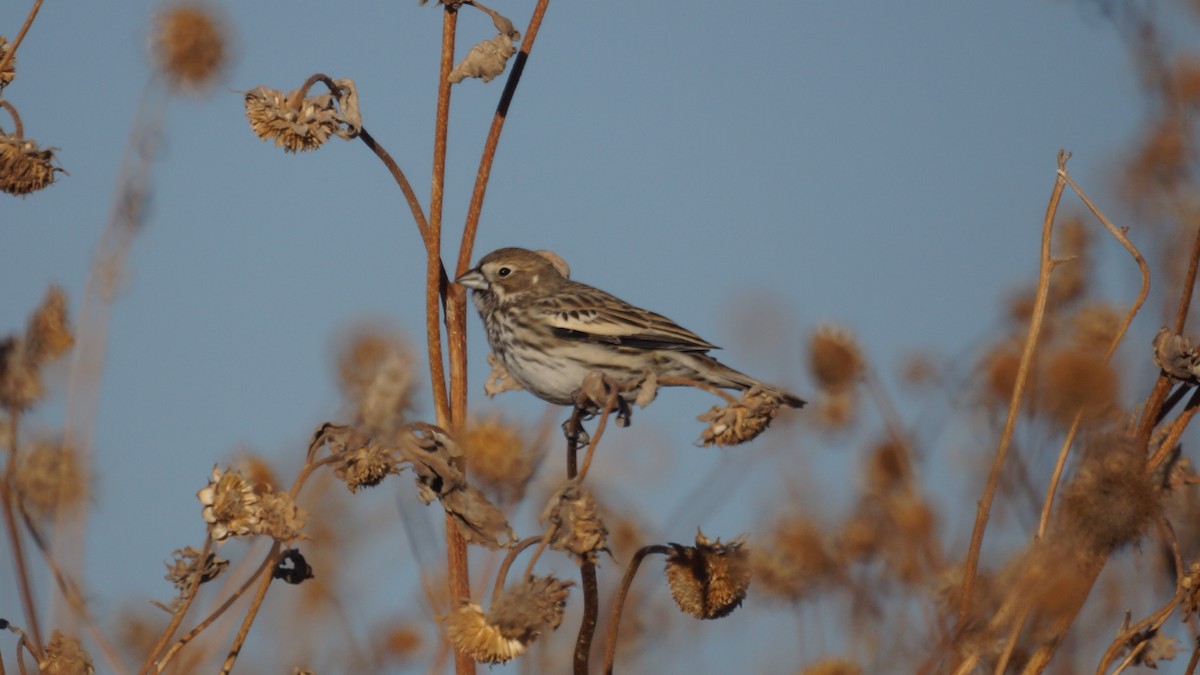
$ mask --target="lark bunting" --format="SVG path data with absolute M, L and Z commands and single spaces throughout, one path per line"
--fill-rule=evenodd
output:
M 779 397 L 783 404 L 799 409 L 806 401 L 728 367 L 705 353 L 717 347 L 663 316 L 629 304 L 601 290 L 569 279 L 549 255 L 518 248 L 502 248 L 483 257 L 477 266 L 456 279 L 456 283 L 474 290 L 474 300 L 485 325 L 492 351 L 515 381 L 543 400 L 560 405 L 572 405 L 586 375 L 593 370 L 622 383 L 638 379 L 650 372 L 661 378 L 687 378 L 725 389 L 745 390 L 757 386 Z

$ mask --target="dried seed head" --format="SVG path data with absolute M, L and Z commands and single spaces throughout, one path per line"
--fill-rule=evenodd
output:
M 255 491 L 252 484 L 234 470 L 228 469 L 224 472 L 214 465 L 211 479 L 208 485 L 196 494 L 202 504 L 202 517 L 208 525 L 209 532 L 214 541 L 221 542 L 231 536 L 245 536 L 256 532 L 263 516 L 260 496 Z
M 450 73 L 448 79 L 454 85 L 468 78 L 481 78 L 486 84 L 504 71 L 507 62 L 517 51 L 512 41 L 519 38 L 519 33 L 513 30 L 513 33 L 500 33 L 491 39 L 483 41 L 473 46 L 464 59 Z
M 1108 303 L 1096 302 L 1081 306 L 1071 317 L 1071 339 L 1078 349 L 1091 352 L 1106 353 L 1116 336 L 1122 321 L 1122 315 Z
M 745 598 L 750 581 L 750 570 L 747 553 L 740 538 L 724 545 L 719 540 L 711 541 L 698 531 L 694 546 L 671 544 L 675 551 L 667 560 L 665 571 L 672 596 L 681 610 L 699 619 L 714 619 L 726 616 L 736 609 Z
M 11 83 L 15 76 L 15 68 L 16 60 L 13 56 L 0 72 L 0 90 L 3 90 L 7 85 Z M 10 47 L 7 39 L 0 35 L 0 60 L 2 62 Z
M 339 351 L 337 359 L 338 383 L 347 406 L 351 410 L 357 426 L 373 433 L 391 434 L 404 424 L 405 416 L 412 408 L 414 387 L 412 350 L 402 335 L 397 331 L 375 326 L 365 326 L 354 330 Z
M 263 494 L 260 501 L 261 511 L 259 523 L 254 533 L 267 535 L 280 542 L 288 543 L 304 537 L 302 531 L 306 513 L 296 505 L 290 493 L 271 491 Z
M 1189 339 L 1183 336 L 1174 334 L 1170 329 L 1163 327 L 1157 334 L 1153 342 L 1154 352 L 1154 361 L 1167 376 L 1180 381 L 1195 383 L 1200 379 L 1200 356 Z
M 853 387 L 864 374 L 866 365 L 862 352 L 851 331 L 832 325 L 824 325 L 817 328 L 810 339 L 810 367 L 819 386 L 828 391 L 839 391 Z
M 155 60 L 160 71 L 170 85 L 176 88 L 197 91 L 206 89 L 218 79 L 228 60 L 224 25 L 207 6 L 195 3 L 181 3 L 162 11 L 157 15 L 153 48 Z
M 326 94 L 304 98 L 295 106 L 291 100 L 298 95 L 296 91 L 288 94 L 261 86 L 245 93 L 244 102 L 248 119 L 254 133 L 263 140 L 271 140 L 288 152 L 310 151 L 320 147 L 333 135 L 348 139 L 356 137 L 361 127 L 361 117 L 358 112 L 356 91 L 352 80 L 343 79 L 334 81 L 339 88 L 339 95 Z
M 506 662 L 524 653 L 527 648 L 526 644 L 517 639 L 503 636 L 498 627 L 489 623 L 480 606 L 470 602 L 451 612 L 446 619 L 447 637 L 455 648 L 478 662 L 493 664 Z
M 596 501 L 589 490 L 575 481 L 569 481 L 552 496 L 539 518 L 548 528 L 553 527 L 553 535 L 549 543 L 551 548 L 569 552 L 578 557 L 595 564 L 598 552 L 608 551 L 607 541 L 608 531 L 598 512 Z
M 168 570 L 164 578 L 172 583 L 180 593 L 186 593 L 190 588 L 193 581 L 193 575 L 199 572 L 198 582 L 203 583 L 213 580 L 223 572 L 230 562 L 210 553 L 202 559 L 200 550 L 190 546 L 183 549 L 177 549 L 172 553 L 173 559 L 165 564 Z
M 1021 359 L 1020 345 L 1007 341 L 993 346 L 984 356 L 981 362 L 985 398 L 989 404 L 1007 406 L 1012 396 Z M 1036 391 L 1035 380 L 1035 373 L 1032 369 L 1029 374 L 1029 385 L 1031 389 Z
M 844 390 L 835 392 L 827 392 L 820 394 L 815 407 L 815 421 L 826 430 L 831 431 L 843 430 L 852 426 L 858 415 L 858 398 L 853 390 Z
M 40 399 L 44 392 L 40 370 L 28 355 L 27 342 L 12 336 L 0 339 L 0 407 L 18 410 L 24 410 L 30 407 Z
M 574 584 L 570 581 L 561 581 L 552 576 L 532 577 L 525 582 L 508 588 L 494 601 L 486 616 L 489 624 L 495 626 L 504 637 L 517 640 L 527 646 L 547 630 L 555 630 L 561 624 L 569 589 Z
M 74 447 L 66 446 L 60 438 L 42 438 L 34 440 L 21 454 L 17 462 L 14 483 L 22 505 L 33 515 L 45 518 L 52 517 L 61 510 L 68 511 L 81 508 L 86 501 L 87 491 L 86 468 L 82 465 L 78 451 Z
M 1126 190 L 1136 203 L 1172 190 L 1188 177 L 1192 145 L 1187 123 L 1174 116 L 1165 116 L 1146 130 L 1134 157 L 1124 163 L 1126 170 L 1124 180 Z
M 1076 413 L 1083 413 L 1083 420 L 1094 420 L 1106 413 L 1116 402 L 1118 385 L 1116 372 L 1106 360 L 1103 352 L 1084 352 L 1072 346 L 1057 350 L 1048 356 L 1042 381 L 1044 386 L 1042 401 L 1046 410 L 1056 422 L 1065 426 L 1070 425 Z
M 56 285 L 51 285 L 38 308 L 30 318 L 26 333 L 26 340 L 28 347 L 28 356 L 38 365 L 63 355 L 74 345 L 74 339 L 67 314 L 67 302 L 66 295 L 62 288 Z
M 750 550 L 750 564 L 756 587 L 774 596 L 790 601 L 798 601 L 838 580 L 840 573 L 838 561 L 831 552 L 818 526 L 813 521 L 794 519 L 777 524 L 765 545 Z
M 922 388 L 936 384 L 942 379 L 939 366 L 935 357 L 931 354 L 923 352 L 912 352 L 905 358 L 901 373 L 902 380 L 905 384 L 915 388 Z
M 336 477 L 344 482 L 352 493 L 363 487 L 372 487 L 381 483 L 388 475 L 397 474 L 404 470 L 393 448 L 371 441 L 351 448 L 345 448 L 340 452 L 334 452 L 337 459 L 333 466 Z
M 55 148 L 41 150 L 35 141 L 18 137 L 14 134 L 0 134 L 0 191 L 19 196 L 23 196 L 46 187 L 53 183 L 57 172 L 64 172 L 62 168 L 55 165 Z
M 867 488 L 872 494 L 882 495 L 909 484 L 912 478 L 911 460 L 909 448 L 902 442 L 889 439 L 876 445 L 871 452 L 866 471 Z
M 723 446 L 736 445 L 750 441 L 766 430 L 782 404 L 778 396 L 754 386 L 745 392 L 740 399 L 724 407 L 714 407 L 697 418 L 701 421 L 709 423 L 698 442 L 702 446 L 718 445 Z
M 461 435 L 459 441 L 467 456 L 471 477 L 498 497 L 501 502 L 515 503 L 522 499 L 525 489 L 537 466 L 537 456 L 527 447 L 520 428 L 496 415 L 481 419 L 469 421 Z
M 394 661 L 406 661 L 417 656 L 424 644 L 425 640 L 422 628 L 416 623 L 412 621 L 404 621 L 390 626 L 382 633 L 376 641 L 379 650 L 385 658 Z
M 91 658 L 78 639 L 64 634 L 54 629 L 50 641 L 44 648 L 43 658 L 38 662 L 38 669 L 39 675 L 91 675 L 95 672 Z
M 1111 432 L 1099 435 L 1086 444 L 1082 460 L 1064 495 L 1058 524 L 1069 534 L 1077 535 L 1095 552 L 1106 553 L 1138 540 L 1161 509 L 1161 495 L 1147 469 L 1145 457 L 1137 451 L 1132 440 L 1123 434 Z

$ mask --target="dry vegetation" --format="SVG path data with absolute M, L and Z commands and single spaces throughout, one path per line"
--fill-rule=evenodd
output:
M 281 646 L 263 672 L 312 672 L 307 663 L 328 663 L 332 672 L 385 672 L 408 666 L 428 672 L 474 672 L 477 664 L 525 660 L 527 672 L 640 671 L 668 594 L 686 619 L 720 620 L 736 612 L 796 611 L 816 605 L 839 654 L 789 667 L 802 674 L 1116 672 L 1166 662 L 1188 675 L 1197 671 L 1200 599 L 1200 482 L 1181 440 L 1200 404 L 1200 350 L 1188 335 L 1200 249 L 1196 123 L 1200 102 L 1200 55 L 1175 51 L 1160 38 L 1155 16 L 1104 4 L 1127 35 L 1155 115 L 1127 159 L 1120 188 L 1154 247 L 1145 257 L 1072 180 L 1061 153 L 1043 226 L 1040 276 L 1005 308 L 1002 326 L 965 375 L 930 357 L 904 364 L 903 379 L 915 396 L 955 398 L 974 439 L 971 473 L 930 466 L 929 434 L 899 416 L 867 355 L 849 330 L 822 325 L 805 346 L 818 400 L 769 431 L 778 403 L 753 390 L 703 412 L 700 445 L 740 445 L 763 433 L 831 438 L 858 430 L 876 434 L 861 450 L 854 503 L 833 516 L 785 507 L 771 523 L 745 536 L 698 532 L 692 542 L 651 541 L 637 516 L 613 511 L 588 479 L 600 444 L 634 413 L 617 394 L 631 390 L 644 408 L 664 382 L 588 379 L 560 437 L 555 419 L 533 430 L 499 416 L 470 416 L 464 387 L 466 296 L 447 280 L 467 269 L 497 140 L 547 3 L 540 1 L 522 35 L 507 18 L 474 2 L 437 6 L 445 25 L 434 166 L 443 166 L 450 86 L 509 73 L 485 148 L 457 261 L 442 266 L 442 176 L 435 173 L 427 210 L 393 159 L 361 124 L 354 81 L 315 74 L 290 92 L 257 86 L 243 97 L 253 133 L 289 152 L 313 151 L 334 137 L 360 141 L 382 161 L 407 199 L 427 256 L 425 364 L 401 334 L 365 326 L 344 339 L 336 363 L 345 408 L 314 432 L 301 469 L 286 480 L 253 454 L 214 469 L 197 495 L 208 538 L 174 552 L 166 570 L 176 595 L 153 611 L 97 617 L 76 563 L 60 559 L 53 542 L 85 518 L 89 475 L 99 470 L 69 437 L 26 434 L 22 419 L 44 399 L 43 368 L 73 349 L 83 350 L 71 386 L 94 382 L 105 339 L 104 320 L 126 250 L 140 223 L 148 157 L 133 152 L 75 326 L 63 290 L 51 287 L 21 333 L 0 339 L 0 435 L 6 455 L 0 490 L 7 550 L 21 603 L 2 623 L 15 636 L 0 649 L 0 672 L 228 672 L 235 668 L 252 624 L 262 623 L 253 638 Z M 338 569 L 367 545 L 361 529 L 348 524 L 348 499 L 396 474 L 414 477 L 418 498 L 445 511 L 445 543 L 408 606 L 363 641 L 259 611 L 291 585 L 287 606 L 304 616 L 340 616 Z M 156 63 L 161 81 L 174 90 L 210 90 L 227 63 L 223 23 L 201 6 L 178 5 L 156 17 Z M 21 82 L 15 55 L 41 0 L 13 39 L 0 38 L 0 105 L 13 122 L 0 128 L 0 190 L 15 196 L 51 188 L 59 169 L 53 154 L 27 138 L 5 87 Z M 1095 286 L 1095 250 L 1103 242 L 1122 247 L 1142 283 L 1131 306 L 1112 306 Z M 457 14 L 487 12 L 498 32 L 453 65 Z M 42 603 L 54 593 L 70 607 L 70 631 L 48 625 Z M 508 518 L 524 504 L 539 513 L 540 531 L 518 537 Z M 1127 340 L 1132 325 L 1154 326 L 1156 310 L 1165 324 L 1152 346 Z M 415 389 L 432 389 L 433 421 L 412 420 Z M 976 514 L 969 533 L 947 531 L 950 509 Z M 234 538 L 261 543 L 226 561 L 221 544 Z M 513 388 L 500 369 L 488 381 L 489 394 Z M 1074 194 L 1084 206 L 1066 214 L 1059 201 Z M 653 582 L 647 577 L 656 555 L 665 573 Z M 994 518 L 998 504 L 1019 518 Z M 34 578 L 50 578 L 53 588 L 35 588 Z

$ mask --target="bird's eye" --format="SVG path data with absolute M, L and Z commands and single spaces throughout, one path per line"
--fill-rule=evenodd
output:
M 512 270 L 508 267 L 502 267 L 497 271 L 497 275 L 502 278 L 506 277 L 510 274 Z

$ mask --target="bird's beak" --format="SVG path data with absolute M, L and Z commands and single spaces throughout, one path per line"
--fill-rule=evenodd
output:
M 489 284 L 482 273 L 477 268 L 467 271 L 455 280 L 456 284 L 472 289 L 485 291 L 489 289 Z

